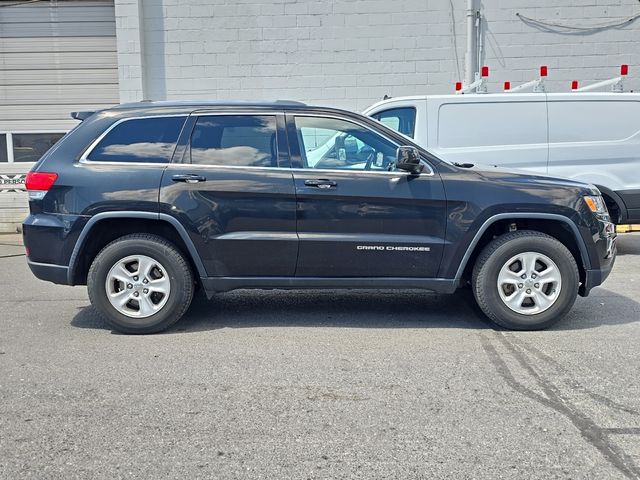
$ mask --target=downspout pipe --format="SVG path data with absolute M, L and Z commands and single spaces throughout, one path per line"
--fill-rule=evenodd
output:
M 465 85 L 471 85 L 475 80 L 475 75 L 478 70 L 477 59 L 477 28 L 476 23 L 477 19 L 476 0 L 467 0 L 466 19 L 466 24 L 467 28 L 466 37 L 465 68 Z

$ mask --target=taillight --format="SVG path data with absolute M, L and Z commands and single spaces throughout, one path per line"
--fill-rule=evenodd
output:
M 38 200 L 43 198 L 47 192 L 55 182 L 58 177 L 57 173 L 37 172 L 31 171 L 27 173 L 25 184 L 26 188 L 29 193 L 29 198 L 32 200 Z

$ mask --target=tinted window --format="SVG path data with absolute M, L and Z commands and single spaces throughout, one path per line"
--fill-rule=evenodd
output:
M 205 116 L 198 118 L 191 139 L 191 161 L 195 164 L 202 164 L 228 166 L 277 167 L 277 161 L 276 120 L 274 116 L 230 116 Z
M 6 135 L 4 134 L 0 134 L 0 162 L 8 162 L 7 144 L 6 139 Z
M 49 150 L 65 134 L 61 133 L 26 133 L 20 134 L 12 133 L 14 162 L 35 162 L 39 160 L 41 156 Z
M 95 161 L 132 162 L 165 163 L 170 161 L 182 126 L 186 117 L 150 117 L 150 118 L 127 120 L 120 123 L 110 130 L 89 155 L 87 159 Z
M 397 108 L 379 112 L 372 117 L 376 119 L 385 125 L 410 137 L 413 138 L 415 131 L 415 126 L 416 110 L 411 107 L 406 107 L 402 108 Z
M 319 117 L 301 117 L 295 117 L 296 126 L 304 168 L 332 169 L 379 170 L 389 170 L 395 160 L 397 147 L 392 143 L 373 131 L 354 123 L 338 119 Z

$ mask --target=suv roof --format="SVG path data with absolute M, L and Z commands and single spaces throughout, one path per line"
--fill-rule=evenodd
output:
M 302 107 L 308 105 L 300 101 L 284 100 L 267 101 L 253 100 L 187 100 L 165 101 L 158 101 L 144 100 L 139 102 L 134 102 L 117 105 L 108 110 L 119 110 L 149 108 L 188 107 L 234 107 L 238 106 L 245 107 Z

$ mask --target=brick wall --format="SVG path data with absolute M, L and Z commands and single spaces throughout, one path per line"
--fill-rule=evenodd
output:
M 464 53 L 466 38 L 464 0 L 274 0 L 247 0 L 228 2 L 218 0 L 116 0 L 120 72 L 121 100 L 195 98 L 294 99 L 360 110 L 387 94 L 392 96 L 451 92 L 455 81 L 464 76 Z M 605 79 L 615 75 L 621 62 L 631 64 L 631 76 L 626 87 L 640 88 L 640 19 L 622 28 L 575 34 L 547 32 L 523 22 L 515 14 L 573 25 L 594 25 L 640 13 L 639 0 L 482 0 L 484 61 L 491 69 L 490 91 L 500 89 L 503 81 L 508 79 L 514 84 L 534 78 L 539 64 L 550 65 L 548 84 L 551 91 L 567 91 L 571 80 L 578 79 L 583 83 Z

